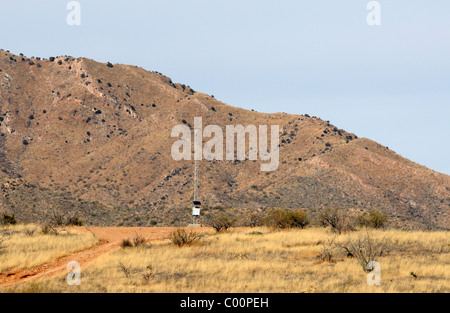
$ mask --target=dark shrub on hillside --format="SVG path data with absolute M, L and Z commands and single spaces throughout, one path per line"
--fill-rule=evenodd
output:
M 84 223 L 80 218 L 76 217 L 72 217 L 68 219 L 66 224 L 69 226 L 83 226 L 84 224 Z
M 17 224 L 17 222 L 15 218 L 15 215 L 10 216 L 5 214 L 2 214 L 2 216 L 0 220 L 0 224 L 3 225 L 13 225 Z
M 107 67 L 112 68 L 113 68 L 113 64 L 109 62 L 107 62 Z

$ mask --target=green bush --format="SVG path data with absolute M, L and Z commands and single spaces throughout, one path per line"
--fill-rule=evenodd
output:
M 235 219 L 231 218 L 224 214 L 221 215 L 214 215 L 210 217 L 210 221 L 209 222 L 211 226 L 212 227 L 218 232 L 222 232 L 226 231 L 235 224 Z
M 310 222 L 307 212 L 304 210 L 297 210 L 279 209 L 275 209 L 269 212 L 264 220 L 264 224 L 269 227 L 277 229 L 298 228 L 305 228 Z
M 370 213 L 364 213 L 357 217 L 357 221 L 360 226 L 370 227 L 376 229 L 383 228 L 388 220 L 388 216 L 379 210 L 372 210 L 368 212 Z

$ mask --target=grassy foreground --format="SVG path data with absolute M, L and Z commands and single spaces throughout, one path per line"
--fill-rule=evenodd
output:
M 33 268 L 50 262 L 57 258 L 85 249 L 98 243 L 98 239 L 90 235 L 71 232 L 63 231 L 58 235 L 46 235 L 42 233 L 41 227 L 30 224 L 28 225 L 21 225 L 0 227 L 0 262 L 0 274 L 25 269 Z
M 239 229 L 229 232 L 205 237 L 197 244 L 180 248 L 173 245 L 169 240 L 154 242 L 138 248 L 124 248 L 101 257 L 82 270 L 82 281 L 80 286 L 68 286 L 65 282 L 65 277 L 59 277 L 22 286 L 12 291 L 19 292 L 45 291 L 54 292 L 279 292 L 283 293 L 298 292 L 450 292 L 450 243 L 449 232 L 410 232 L 393 230 L 371 231 L 373 240 L 387 243 L 382 256 L 377 259 L 381 266 L 381 286 L 368 286 L 365 273 L 356 258 L 349 258 L 344 250 L 337 247 L 330 248 L 331 260 L 320 258 L 330 239 L 334 239 L 334 244 L 344 244 L 350 238 L 359 238 L 367 233 L 363 230 L 337 236 L 327 229 L 313 228 L 303 230 L 273 231 L 265 228 Z

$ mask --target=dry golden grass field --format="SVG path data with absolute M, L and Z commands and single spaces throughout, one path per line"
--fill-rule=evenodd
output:
M 87 234 L 81 234 L 73 231 L 61 230 L 59 235 L 43 234 L 40 227 L 35 225 L 30 224 L 28 225 L 7 226 L 0 228 L 0 273 L 11 272 L 19 270 L 30 269 L 47 263 L 55 259 L 90 247 L 98 243 L 98 239 L 91 235 Z
M 128 292 L 260 292 L 293 293 L 316 292 L 403 292 L 450 292 L 450 243 L 449 232 L 429 232 L 390 230 L 363 230 L 337 235 L 325 228 L 309 228 L 302 230 L 274 231 L 268 228 L 239 228 L 223 233 L 203 232 L 201 239 L 194 244 L 180 247 L 176 246 L 168 239 L 152 240 L 138 247 L 117 248 L 102 255 L 81 267 L 81 286 L 69 286 L 66 282 L 67 272 L 5 288 L 3 292 Z M 93 237 L 85 233 L 76 235 L 65 235 L 58 238 L 20 236 L 12 238 L 18 247 L 8 251 L 1 256 L 1 268 L 23 267 L 40 264 L 66 252 L 75 250 L 94 244 Z M 367 274 L 359 263 L 357 257 L 350 257 L 343 247 L 348 247 L 349 241 L 355 243 L 359 239 L 364 243 L 368 235 L 375 251 L 382 246 L 382 255 L 375 258 L 381 265 L 381 286 L 368 286 L 366 278 Z

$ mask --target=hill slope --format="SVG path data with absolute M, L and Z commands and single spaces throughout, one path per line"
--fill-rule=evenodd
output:
M 103 203 L 107 206 L 127 208 L 131 212 L 143 211 L 146 215 L 163 216 L 162 224 L 170 222 L 170 210 L 190 207 L 193 190 L 193 161 L 173 161 L 170 152 L 175 139 L 171 137 L 171 130 L 176 125 L 184 124 L 193 125 L 194 117 L 202 116 L 204 125 L 216 124 L 225 129 L 225 125 L 280 125 L 280 166 L 276 172 L 260 172 L 260 161 L 201 161 L 199 194 L 205 205 L 245 208 L 257 208 L 269 206 L 288 207 L 304 207 L 316 210 L 331 206 L 364 209 L 381 208 L 399 221 L 415 224 L 424 223 L 446 228 L 450 228 L 450 177 L 433 171 L 406 159 L 377 143 L 342 130 L 319 118 L 278 113 L 264 114 L 233 107 L 181 84 L 175 84 L 167 77 L 135 66 L 121 65 L 108 65 L 83 58 L 61 57 L 50 60 L 31 59 L 0 51 L 0 165 L 6 177 L 19 177 L 34 185 L 76 198 Z

